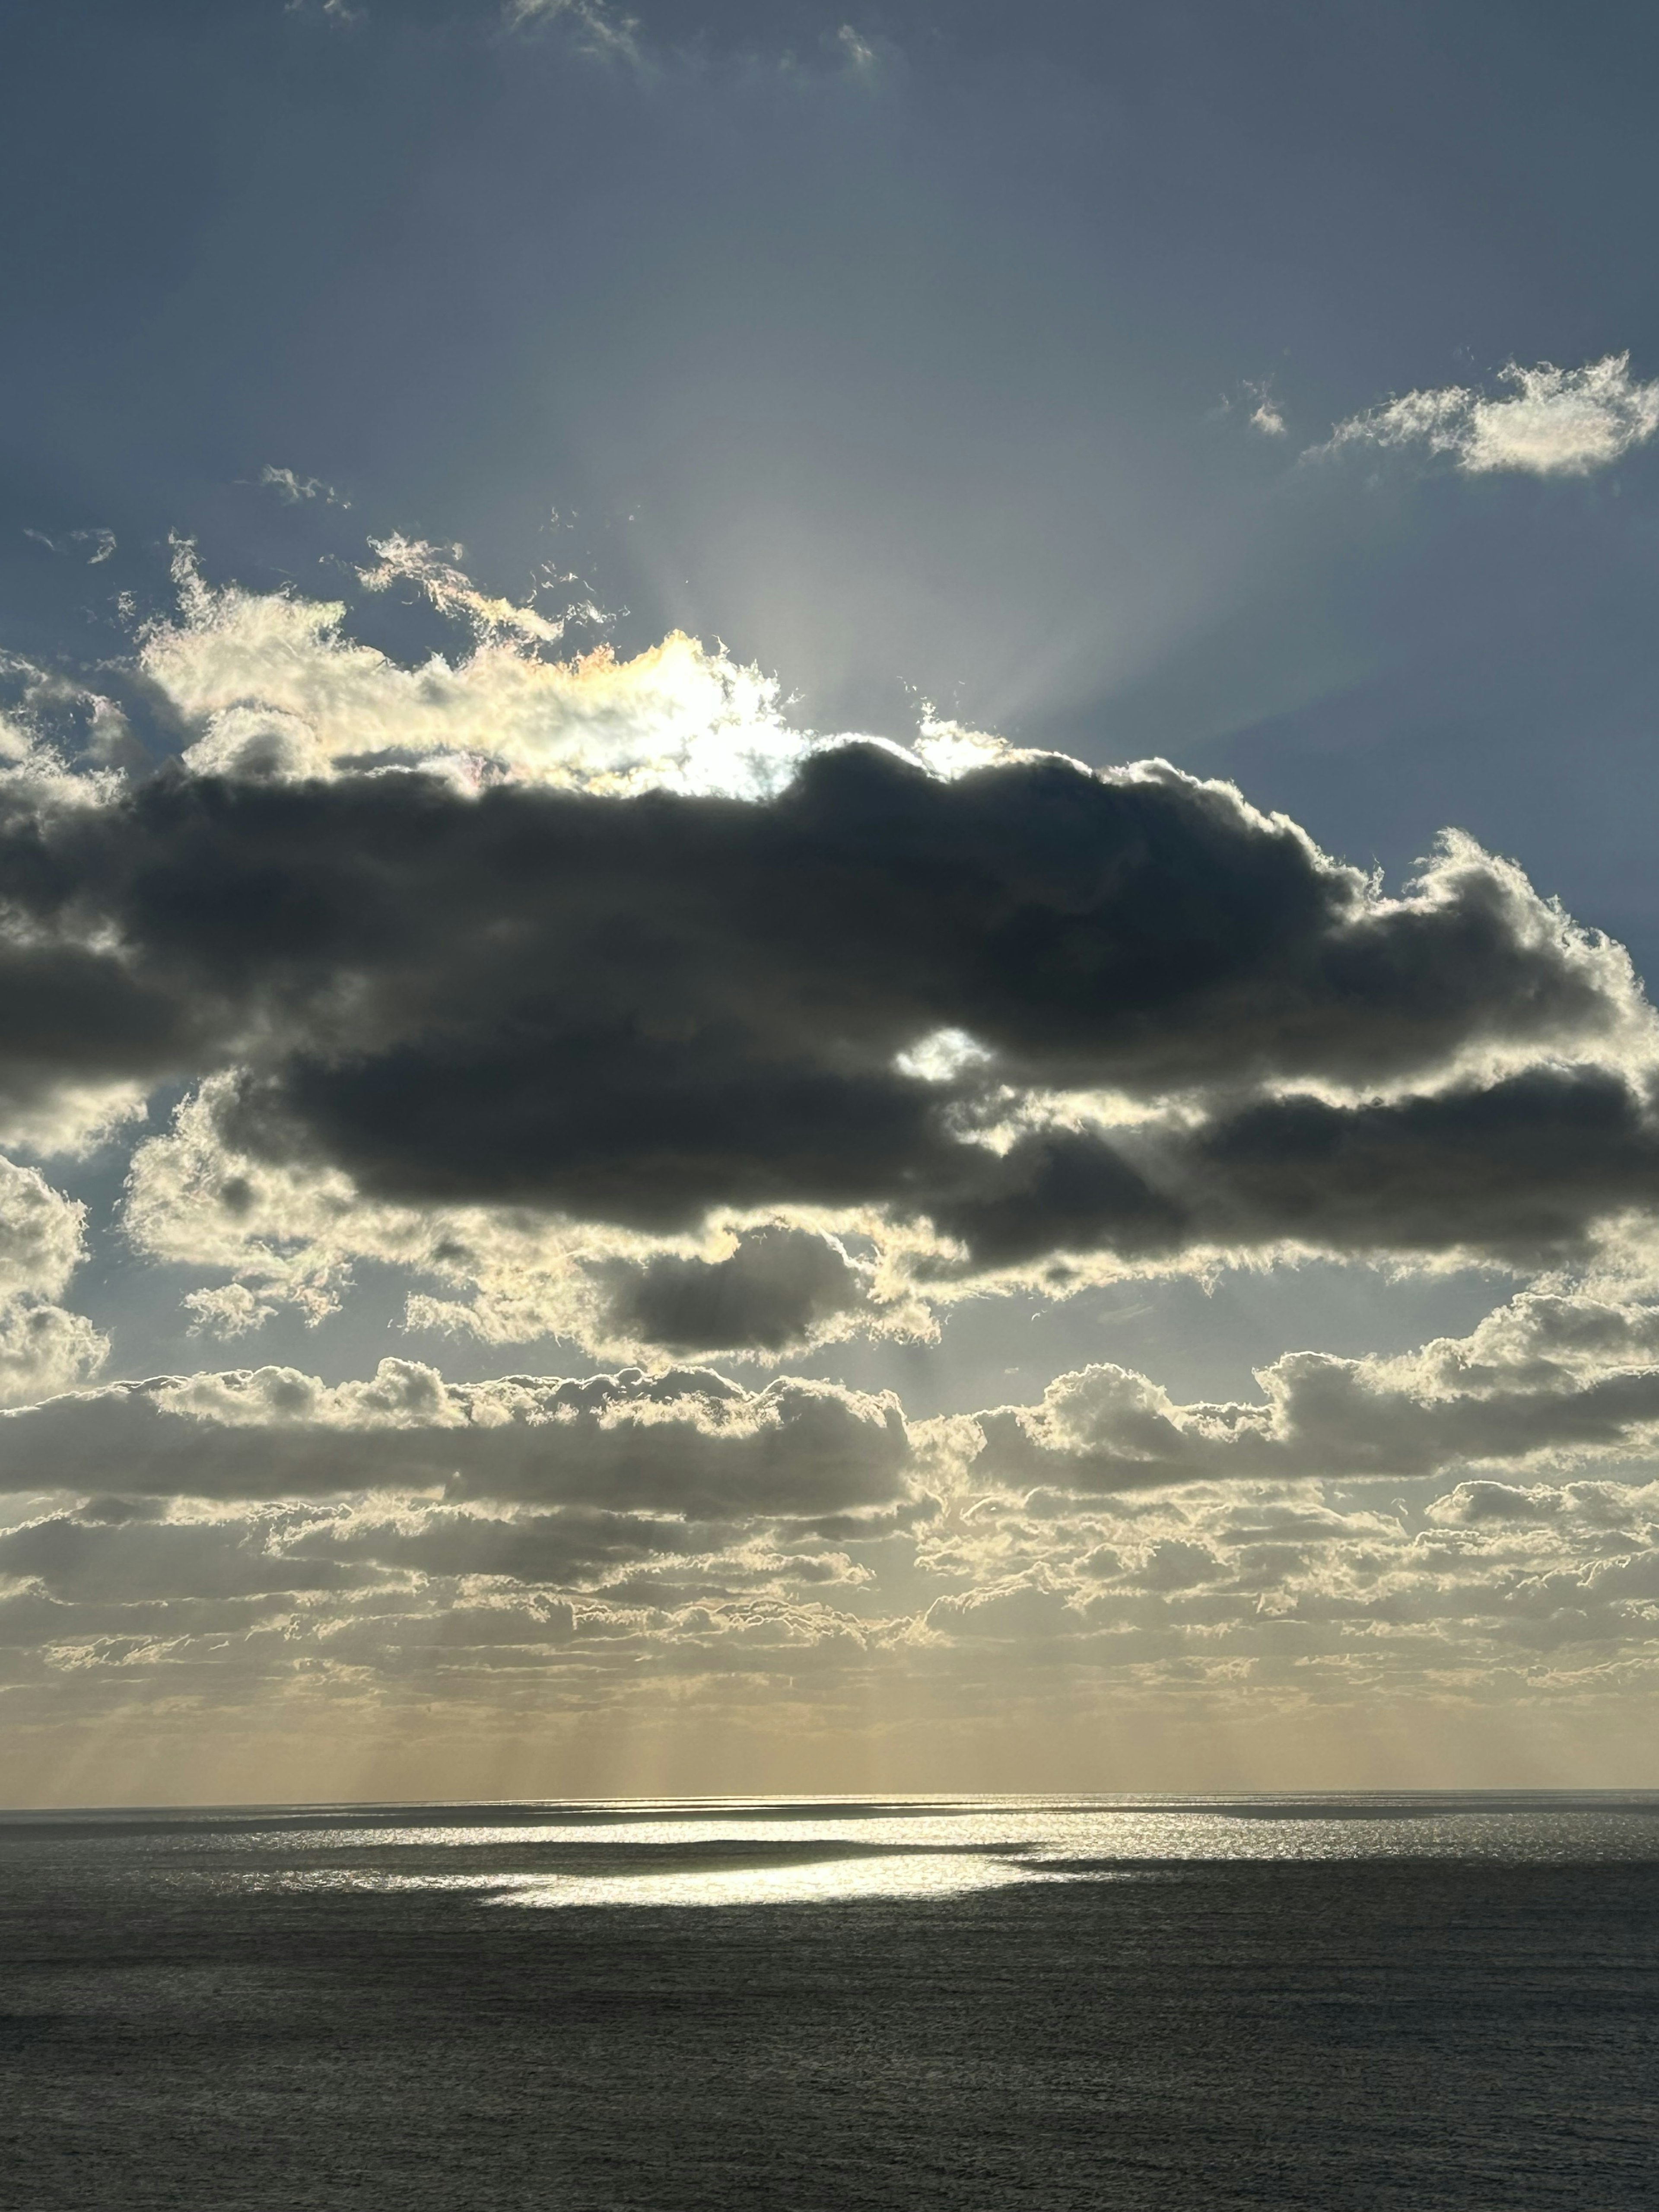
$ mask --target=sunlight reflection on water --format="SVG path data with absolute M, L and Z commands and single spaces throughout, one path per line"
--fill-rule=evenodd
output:
M 1345 1799 L 1185 1803 L 1000 1798 L 963 1803 L 826 1801 L 559 1806 L 538 1820 L 527 1805 L 509 1822 L 368 1819 L 295 1829 L 274 1825 L 239 1837 L 241 1847 L 289 1858 L 283 1870 L 248 1871 L 240 1881 L 286 1889 L 472 1892 L 482 1903 L 517 1906 L 712 1906 L 946 1897 L 1021 1883 L 1150 1878 L 1174 1863 L 1456 1857 L 1528 1861 L 1652 1856 L 1659 1822 L 1626 1815 L 1659 1809 L 1654 1802 L 1602 1805 Z M 392 1865 L 305 1865 L 307 1856 L 374 1852 L 392 1857 Z M 490 1866 L 450 1869 L 430 1861 L 469 1850 L 489 1853 Z
M 588 1905 L 720 1906 L 775 1903 L 833 1902 L 860 1899 L 927 1899 L 1022 1882 L 1077 1879 L 1018 1860 L 964 1856 L 884 1856 L 788 1865 L 596 1876 L 559 1877 L 520 1885 L 488 1898 L 489 1904 L 539 1908 Z
M 1070 1881 L 1082 1876 L 1018 1860 L 964 1856 L 916 1856 L 897 1855 L 757 1866 L 661 1869 L 605 1874 L 409 1875 L 330 1870 L 276 1877 L 271 1886 L 321 1891 L 386 1892 L 419 1890 L 475 1891 L 486 1905 L 543 1909 L 581 1906 L 705 1907 L 864 1899 L 936 1899 L 1019 1882 Z

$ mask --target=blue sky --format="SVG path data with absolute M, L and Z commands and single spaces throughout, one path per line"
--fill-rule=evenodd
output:
M 497 588 L 520 587 L 550 554 L 579 566 L 641 643 L 678 623 L 781 673 L 817 726 L 903 726 L 913 686 L 953 712 L 1103 761 L 1152 750 L 1237 775 L 1341 849 L 1402 865 L 1446 822 L 1472 820 L 1578 906 L 1592 892 L 1634 936 L 1646 901 L 1630 803 L 1647 680 L 1651 460 L 1633 455 L 1607 480 L 1466 479 L 1407 454 L 1381 468 L 1297 469 L 1297 455 L 1392 392 L 1491 382 L 1505 364 L 1654 356 L 1642 129 L 1654 34 L 1635 11 L 1515 8 L 900 9 L 861 30 L 815 9 L 643 10 L 624 48 L 598 41 L 568 9 L 509 27 L 493 7 L 386 6 L 360 14 L 254 5 L 15 9 L 5 159 L 9 203 L 31 214 L 7 239 L 7 577 L 15 650 L 99 647 L 74 626 L 113 577 L 70 578 L 21 532 L 112 528 L 132 559 L 178 529 L 250 586 L 315 563 L 316 544 L 249 486 L 269 465 L 338 485 L 362 528 L 458 540 Z M 1250 432 L 1255 387 L 1269 391 L 1284 437 Z

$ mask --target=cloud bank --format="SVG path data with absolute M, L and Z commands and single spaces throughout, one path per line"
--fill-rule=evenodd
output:
M 1145 1377 L 1102 1366 L 1059 1378 L 1039 1405 L 922 1423 L 840 1386 L 781 1382 L 751 1393 L 703 1370 L 450 1385 L 428 1367 L 391 1359 L 368 1381 L 328 1386 L 291 1370 L 234 1370 L 80 1391 L 0 1418 L 0 1680 L 15 1720 L 325 1693 L 342 1717 L 492 1701 L 627 1707 L 644 1680 L 669 1678 L 736 1711 L 760 1693 L 832 1712 L 853 1699 L 924 1698 L 945 1719 L 973 1711 L 985 1653 L 1013 1698 L 1080 1668 L 1121 1696 L 1176 1684 L 1246 1686 L 1285 1713 L 1389 1688 L 1477 1700 L 1524 1687 L 1571 1696 L 1650 1674 L 1659 1488 L 1640 1468 L 1659 1425 L 1659 1316 L 1652 1307 L 1535 1293 L 1521 1297 L 1470 1334 L 1388 1362 L 1290 1353 L 1263 1371 L 1258 1403 L 1179 1407 Z

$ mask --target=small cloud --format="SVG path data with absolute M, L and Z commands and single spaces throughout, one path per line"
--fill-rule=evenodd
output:
M 876 50 L 849 24 L 842 24 L 836 33 L 836 41 L 850 66 L 861 73 L 867 73 L 875 68 L 877 61 Z
M 1286 435 L 1286 427 L 1283 414 L 1272 394 L 1269 382 L 1264 381 L 1258 384 L 1247 382 L 1245 388 L 1247 393 L 1255 403 L 1248 418 L 1250 427 L 1264 435 L 1278 438 Z
M 1244 379 L 1238 395 L 1224 395 L 1203 419 L 1209 423 L 1220 423 L 1231 418 L 1237 410 L 1243 411 L 1249 426 L 1261 434 L 1280 438 L 1287 433 L 1284 414 L 1273 393 L 1271 377 L 1259 380 Z
M 366 8 L 351 6 L 347 0 L 286 0 L 284 12 L 318 15 L 338 27 L 351 25 L 362 21 L 368 12 Z
M 54 540 L 45 532 L 25 526 L 22 535 L 55 554 L 68 554 L 72 548 L 92 548 L 83 556 L 88 566 L 100 565 L 110 559 L 117 550 L 118 542 L 112 531 L 106 528 L 82 529 L 69 532 L 62 541 Z
M 192 1336 L 208 1334 L 223 1340 L 242 1335 L 260 1328 L 276 1310 L 273 1305 L 261 1302 L 246 1285 L 234 1282 L 218 1287 L 200 1289 L 185 1295 L 182 1304 L 194 1316 L 188 1333 Z
M 276 489 L 285 503 L 294 504 L 321 498 L 325 504 L 349 509 L 350 503 L 332 487 L 314 477 L 301 479 L 293 469 L 267 465 L 262 468 L 258 481 L 260 485 Z
M 1530 368 L 1511 362 L 1500 372 L 1499 382 L 1510 388 L 1496 395 L 1462 386 L 1412 392 L 1336 425 L 1329 440 L 1304 458 L 1324 457 L 1351 446 L 1419 449 L 1450 458 L 1463 474 L 1518 471 L 1541 476 L 1583 476 L 1613 463 L 1659 431 L 1659 380 L 1644 384 L 1631 379 L 1627 351 L 1570 370 L 1545 362 Z
M 538 24 L 565 23 L 574 30 L 580 50 L 592 56 L 638 63 L 641 58 L 635 20 L 609 6 L 608 0 L 506 0 L 505 18 L 508 31 L 520 31 Z

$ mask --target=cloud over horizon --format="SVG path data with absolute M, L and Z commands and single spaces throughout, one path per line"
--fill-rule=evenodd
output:
M 840 1386 L 780 1382 L 751 1394 L 706 1370 L 452 1385 L 420 1364 L 388 1359 L 368 1382 L 329 1386 L 291 1370 L 240 1370 L 87 1389 L 0 1419 L 0 1676 L 16 1714 L 95 1714 L 109 1698 L 312 1695 L 329 1685 L 344 1715 L 431 1698 L 469 1710 L 496 1687 L 605 1702 L 632 1696 L 640 1669 L 713 1686 L 787 1674 L 797 1697 L 824 1703 L 928 1681 L 943 1715 L 959 1710 L 950 1658 L 994 1648 L 1018 1677 L 1082 1662 L 1127 1692 L 1166 1668 L 1255 1680 L 1268 1701 L 1342 1700 L 1386 1673 L 1394 1695 L 1452 1682 L 1475 1698 L 1507 1675 L 1548 1682 L 1645 1665 L 1659 1489 L 1642 1468 L 1659 1427 L 1659 1310 L 1575 1297 L 1523 1295 L 1472 1333 L 1389 1361 L 1288 1353 L 1263 1372 L 1261 1403 L 1178 1407 L 1143 1376 L 1105 1367 L 1060 1377 L 1037 1406 L 921 1423 Z

